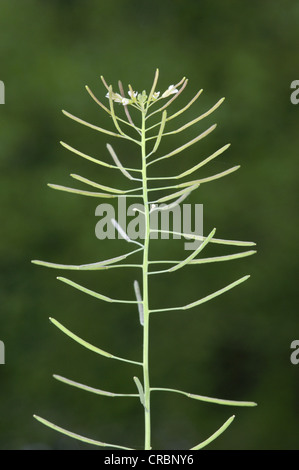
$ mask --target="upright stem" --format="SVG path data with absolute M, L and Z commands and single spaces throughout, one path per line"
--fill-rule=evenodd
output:
M 142 269 L 143 277 L 143 308 L 144 314 L 143 337 L 143 368 L 144 390 L 145 435 L 145 439 L 144 450 L 151 450 L 151 426 L 150 403 L 150 393 L 149 370 L 149 312 L 148 289 L 148 257 L 149 249 L 150 227 L 150 223 L 148 199 L 147 177 L 146 164 L 146 158 L 145 123 L 146 111 L 143 107 L 142 114 L 141 145 L 142 153 L 142 179 L 143 197 L 145 220 L 145 235 L 144 244 L 143 265 Z

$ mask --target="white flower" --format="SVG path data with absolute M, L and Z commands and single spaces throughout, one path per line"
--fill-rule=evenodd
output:
M 117 102 L 121 102 L 122 98 L 121 95 L 117 94 L 118 93 L 111 92 L 111 96 L 112 100 Z M 106 96 L 109 100 L 110 97 L 110 95 L 109 91 L 106 95 Z
M 176 89 L 174 85 L 170 85 L 166 91 L 162 94 L 162 98 L 165 98 L 172 94 L 174 94 L 178 93 L 178 89 Z
M 130 104 L 131 102 L 132 101 L 128 99 L 123 97 L 118 93 L 116 93 L 112 92 L 112 100 L 118 103 L 120 103 L 124 105 Z M 106 95 L 107 98 L 109 99 L 110 96 L 109 91 Z
M 158 98 L 160 94 L 160 92 L 155 92 L 154 94 L 153 92 L 152 99 L 153 100 L 159 99 Z
M 131 98 L 131 99 L 136 98 L 136 97 L 138 94 L 138 92 L 133 92 L 133 93 L 130 91 L 128 91 L 128 93 Z

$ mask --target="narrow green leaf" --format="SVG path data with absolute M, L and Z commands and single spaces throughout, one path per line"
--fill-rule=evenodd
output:
M 234 254 L 215 257 L 205 258 L 192 260 L 189 264 L 203 264 L 207 263 L 216 262 L 228 261 L 245 257 L 255 254 L 257 252 L 254 250 L 250 250 L 248 251 Z
M 86 154 L 74 148 L 60 140 L 60 144 L 68 150 L 82 157 L 83 158 L 88 160 L 92 162 L 108 168 L 117 169 L 121 169 L 117 166 L 112 165 L 97 159 Z M 130 168 L 126 168 L 124 169 L 133 172 L 141 172 L 141 170 L 140 169 Z
M 142 363 L 126 359 L 121 357 L 115 356 L 95 346 L 84 340 L 72 332 L 55 319 L 50 317 L 49 320 L 60 330 L 65 334 L 78 343 L 88 349 L 100 355 L 104 356 L 108 358 L 115 359 L 124 362 L 140 365 L 142 365 Z
M 167 121 L 171 120 L 176 117 L 183 113 L 184 112 L 196 101 L 203 91 L 203 88 L 196 93 L 196 94 L 185 107 L 184 107 L 177 112 L 172 115 L 169 116 L 167 120 Z
M 158 148 L 162 138 L 162 136 L 165 126 L 167 114 L 168 113 L 164 110 L 162 114 L 161 124 L 160 127 L 154 147 L 150 154 L 150 155 L 156 152 Z
M 63 114 L 71 119 L 92 129 L 96 130 L 105 134 L 111 135 L 115 137 L 121 137 L 123 136 L 116 133 L 102 128 L 87 122 L 75 116 L 64 110 L 62 110 Z
M 152 202 L 154 203 L 161 203 L 166 202 L 173 199 L 178 197 L 188 192 L 192 193 L 191 192 L 199 187 L 199 184 L 195 184 L 193 185 L 188 187 L 182 190 L 178 191 L 166 196 L 162 197 L 155 201 Z
M 249 256 L 256 253 L 256 251 L 252 250 L 245 252 L 215 257 L 197 259 L 193 259 L 189 261 L 188 265 L 195 265 L 208 263 L 217 262 L 228 261 Z M 158 260 L 156 261 L 149 261 L 149 264 L 175 264 L 179 263 L 179 261 L 169 260 Z M 151 271 L 150 270 L 149 275 L 156 275 L 170 272 L 170 269 L 163 269 L 165 270 Z
M 149 104 L 155 91 L 159 76 L 159 70 L 157 67 L 155 74 L 153 84 L 150 92 L 148 98 L 148 104 Z
M 101 75 L 100 77 L 104 85 L 108 92 L 109 92 L 109 87 L 103 76 Z
M 173 189 L 177 188 L 181 188 L 198 184 L 209 182 L 220 178 L 234 172 L 240 168 L 240 164 L 217 174 L 207 177 L 178 184 L 155 188 L 151 188 L 147 190 L 151 192 L 156 191 L 157 191 Z
M 238 280 L 215 292 L 196 301 L 181 307 L 174 307 L 170 308 L 160 309 L 151 310 L 151 312 L 161 312 L 179 310 L 186 310 L 195 307 L 204 303 L 224 293 L 245 281 L 250 277 L 250 275 L 246 275 Z
M 67 265 L 48 262 L 46 262 L 38 260 L 32 260 L 31 262 L 36 265 L 37 265 L 45 267 L 57 269 L 72 270 L 78 270 L 82 271 L 93 270 L 104 270 L 120 268 L 138 268 L 142 269 L 143 264 L 122 264 L 104 265 L 98 264 L 97 266 L 93 266 L 98 263 L 92 263 L 89 265 Z
M 98 262 L 88 264 L 76 265 L 70 265 L 60 264 L 48 262 L 37 260 L 30 261 L 34 264 L 52 268 L 60 269 L 79 270 L 94 270 L 103 269 L 107 267 L 112 264 L 116 263 L 125 259 L 129 256 L 140 251 L 142 249 L 140 248 L 137 249 L 123 255 L 109 259 Z M 134 265 L 134 267 L 138 266 L 142 265 Z M 126 264 L 122 266 L 127 266 Z
M 214 257 L 196 259 L 192 259 L 188 264 L 190 265 L 201 264 L 216 262 L 228 261 L 236 259 L 241 258 L 255 254 L 257 252 L 254 250 L 249 250 L 249 251 L 233 254 Z M 152 264 L 175 264 L 179 263 L 179 261 L 173 260 L 158 260 L 154 261 L 150 261 L 147 263 Z M 166 270 L 164 271 L 160 271 L 163 272 L 167 272 L 170 270 Z M 154 272 L 150 272 L 149 274 L 153 274 Z M 158 273 L 159 273 L 159 271 L 155 272 Z
M 66 278 L 62 277 L 57 277 L 57 279 L 81 291 L 91 296 L 104 301 L 114 303 L 112 302 L 118 303 L 122 303 L 137 304 L 137 301 L 132 301 L 116 299 L 108 297 L 91 290 L 84 287 Z
M 185 306 L 184 309 L 187 309 L 192 308 L 208 301 L 213 299 L 214 298 L 219 296 L 235 287 L 240 284 L 246 281 L 250 276 L 251 275 L 247 275 L 243 277 L 221 289 L 197 301 L 191 303 Z
M 92 162 L 108 168 L 116 168 L 116 167 L 112 165 L 97 159 L 86 154 L 78 150 L 67 144 L 62 141 L 60 141 L 60 144 L 68 150 Z
M 191 174 L 221 154 L 230 147 L 231 144 L 228 144 L 219 149 L 211 155 L 201 162 L 193 167 L 178 175 L 174 176 L 153 177 L 150 177 L 147 179 L 152 180 L 167 180 L 180 179 Z
M 175 178 L 182 178 L 192 173 L 198 169 L 202 167 L 209 162 L 215 158 L 220 155 L 229 148 L 231 144 L 229 143 L 219 149 L 201 162 L 190 169 L 182 173 Z
M 240 165 L 237 165 L 217 174 L 204 178 L 199 179 L 194 181 L 194 184 L 198 183 L 202 184 L 203 183 L 209 182 L 223 177 L 234 172 L 240 168 Z M 183 187 L 188 184 L 186 183 L 191 183 L 193 182 L 189 182 L 185 183 L 183 183 L 179 186 L 181 187 Z
M 177 129 L 173 131 L 169 132 L 163 135 L 170 135 L 178 133 L 186 129 L 195 124 L 201 120 L 208 116 L 220 106 L 225 99 L 226 98 L 221 98 L 215 105 L 206 112 L 201 115 L 195 119 L 191 121 Z
M 158 158 L 148 163 L 148 166 L 159 161 L 173 156 L 181 152 L 194 144 L 208 135 L 216 128 L 216 123 L 209 128 L 198 136 L 180 147 L 179 147 L 168 154 Z
M 91 444 L 96 446 L 105 447 L 109 447 L 116 448 L 124 450 L 134 450 L 134 449 L 118 445 L 101 442 L 93 439 L 88 438 L 78 434 L 72 432 L 60 427 L 45 419 L 39 416 L 35 415 L 33 415 L 35 419 L 43 424 L 48 427 L 52 429 L 70 437 L 88 444 Z
M 181 196 L 171 203 L 167 205 L 158 206 L 154 207 L 150 210 L 150 213 L 154 211 L 166 211 L 170 210 L 175 207 L 179 205 L 182 201 L 186 199 L 192 191 L 192 190 L 181 195 Z
M 109 187 L 102 185 L 86 178 L 76 174 L 71 174 L 70 176 L 75 179 L 81 182 L 96 188 L 109 192 L 117 194 L 124 194 L 128 191 Z
M 242 246 L 253 246 L 257 244 L 253 242 L 243 241 L 229 240 L 212 238 L 210 241 L 212 243 L 225 245 Z M 170 234 L 179 235 L 187 239 L 191 239 L 203 241 L 205 240 L 205 237 L 197 235 L 192 234 L 188 234 L 174 231 L 155 229 L 151 229 L 151 232 L 158 233 L 165 233 Z
M 73 387 L 99 395 L 111 397 L 139 397 L 139 394 L 124 394 L 114 393 L 94 388 L 72 380 L 66 378 L 56 374 L 52 376 L 57 380 Z
M 190 393 L 175 389 L 165 388 L 158 388 L 154 387 L 156 388 L 151 388 L 151 391 L 159 391 L 172 392 L 184 395 L 184 396 L 197 400 L 215 404 L 231 406 L 252 407 L 257 406 L 256 402 L 244 401 L 230 400 L 214 398 Z
M 89 87 L 89 86 L 86 85 L 85 87 L 87 91 L 93 100 L 104 110 L 110 115 L 111 115 L 111 114 L 110 110 L 99 101 Z
M 106 193 L 93 192 L 67 187 L 55 184 L 47 184 L 50 188 L 62 191 L 76 194 L 81 195 L 93 197 L 110 198 L 114 198 L 118 196 L 112 194 Z
M 233 415 L 212 435 L 207 439 L 189 450 L 199 450 L 205 447 L 223 433 L 228 427 L 231 424 L 235 417 L 235 415 Z
M 114 109 L 114 106 L 112 96 L 113 93 L 112 86 L 109 86 L 108 94 L 109 98 L 109 102 L 111 113 L 112 118 L 115 126 L 118 131 L 122 136 L 127 137 L 128 137 L 121 129 L 117 121 Z
M 193 251 L 193 253 L 182 261 L 173 267 L 169 269 L 169 272 L 172 272 L 177 270 L 181 268 L 193 260 L 205 247 L 209 242 L 214 235 L 216 231 L 216 228 L 214 228 L 201 244 L 197 249 Z
M 178 184 L 169 186 L 154 188 L 149 189 L 149 191 L 155 191 L 167 189 L 180 188 L 190 186 L 195 184 L 199 184 L 209 182 L 227 175 L 239 169 L 241 165 L 238 165 L 231 168 L 217 174 L 207 177 Z M 177 178 L 176 176 L 175 179 Z

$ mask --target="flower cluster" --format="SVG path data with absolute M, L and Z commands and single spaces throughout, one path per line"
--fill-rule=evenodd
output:
M 114 102 L 120 103 L 125 106 L 134 103 L 143 104 L 147 101 L 148 95 L 147 97 L 145 90 L 141 93 L 136 92 L 129 89 L 128 94 L 131 98 L 126 98 L 122 96 L 118 93 L 114 93 L 113 91 L 107 93 L 105 98 L 110 98 L 110 94 L 111 92 L 111 97 Z M 178 89 L 174 85 L 170 85 L 166 91 L 161 95 L 161 98 L 166 98 L 171 95 L 178 93 Z M 151 101 L 156 101 L 160 96 L 160 91 L 153 93 L 151 97 Z

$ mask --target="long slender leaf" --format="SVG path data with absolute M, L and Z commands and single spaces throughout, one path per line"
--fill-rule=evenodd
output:
M 59 322 L 55 319 L 50 317 L 49 319 L 57 328 L 76 342 L 78 343 L 87 349 L 91 350 L 91 351 L 108 358 L 117 360 L 138 365 L 142 365 L 142 363 L 140 362 L 130 360 L 120 357 L 111 354 L 95 346 L 84 340 L 72 332 Z
M 215 158 L 220 155 L 229 148 L 231 144 L 229 144 L 231 143 L 227 144 L 222 147 L 205 159 L 198 164 L 191 168 L 192 169 L 187 170 L 176 177 L 177 178 L 182 178 L 192 173 L 202 167 Z
M 227 245 L 242 246 L 254 246 L 257 244 L 253 242 L 243 241 L 229 240 L 212 238 L 210 241 L 211 243 Z M 205 237 L 199 235 L 189 234 L 174 231 L 155 229 L 151 229 L 151 232 L 156 233 L 156 232 L 160 233 L 164 233 L 176 235 L 179 235 L 187 239 L 191 239 L 203 241 L 205 240 Z
M 86 154 L 74 148 L 60 140 L 60 144 L 68 150 L 82 157 L 83 158 L 88 160 L 92 162 L 108 168 L 110 168 L 120 170 L 119 166 L 112 165 L 97 159 Z M 126 170 L 133 172 L 141 172 L 141 170 L 140 169 L 132 168 L 123 168 Z
M 120 303 L 137 304 L 137 301 L 133 301 L 116 299 L 108 297 L 91 290 L 84 287 L 66 278 L 62 277 L 57 277 L 57 279 L 81 291 L 89 295 L 98 299 L 103 300 L 110 303 Z
M 70 174 L 71 177 L 83 183 L 96 188 L 109 192 L 117 194 L 124 194 L 128 191 L 124 190 L 121 190 L 116 188 L 112 188 L 107 186 L 102 185 L 86 178 L 76 174 Z
M 190 265 L 201 264 L 216 262 L 228 261 L 241 258 L 255 254 L 257 252 L 254 250 L 250 250 L 248 251 L 229 255 L 225 255 L 213 257 L 196 259 L 192 259 L 188 264 Z M 179 261 L 173 260 L 158 260 L 154 261 L 150 261 L 147 263 L 152 264 L 175 264 L 179 263 Z M 169 270 L 164 270 L 166 271 L 157 271 L 157 273 L 164 272 L 169 272 Z M 148 274 L 152 274 L 155 272 L 151 272 Z
M 88 264 L 76 265 L 68 265 L 48 262 L 37 260 L 30 261 L 34 264 L 52 268 L 60 269 L 77 270 L 94 270 L 103 269 L 109 266 L 114 263 L 116 263 L 125 259 L 129 256 L 140 251 L 142 248 L 137 249 L 123 255 L 98 262 Z M 143 266 L 141 265 L 134 265 L 134 267 L 139 266 Z
M 184 183 L 181 184 L 180 187 L 183 187 L 188 184 L 192 183 L 197 184 L 195 183 L 200 183 L 200 184 L 212 181 L 223 177 L 234 172 L 240 168 L 240 165 L 236 165 L 236 166 L 230 168 L 224 171 L 213 175 L 208 177 L 203 178 L 196 180 L 193 182 L 191 181 Z
M 53 184 L 49 183 L 48 186 L 53 189 L 70 193 L 87 196 L 93 197 L 108 198 L 113 198 L 117 197 L 116 195 L 107 193 L 93 192 L 89 191 L 81 190 L 74 188 L 66 187 L 61 185 Z
M 149 310 L 152 312 L 161 312 L 179 310 L 186 310 L 195 307 L 215 298 L 231 289 L 245 281 L 251 276 L 247 275 L 243 277 L 234 282 L 219 290 L 214 292 L 213 293 L 198 300 L 189 304 L 179 307 L 177 307 L 161 309 Z
M 191 174 L 212 160 L 221 154 L 230 147 L 231 144 L 227 144 L 219 149 L 211 155 L 204 160 L 198 164 L 189 169 L 184 172 L 180 173 L 179 175 L 173 176 L 153 177 L 149 177 L 148 180 L 165 180 L 180 179 Z
M 157 206 L 159 205 L 153 204 L 152 207 L 149 213 L 156 211 L 166 211 L 170 210 L 179 205 L 182 201 L 186 199 L 192 191 L 194 189 L 191 189 L 191 190 L 184 193 L 178 198 L 173 202 L 167 205 Z
M 191 192 L 199 187 L 199 184 L 195 184 L 191 186 L 187 186 L 189 187 L 166 196 L 160 198 L 152 202 L 155 203 L 161 203 L 166 202 L 173 199 L 185 194 L 187 192 Z
M 86 85 L 85 88 L 93 100 L 104 110 L 110 115 L 111 115 L 111 111 L 104 105 L 99 101 L 89 87 L 89 86 Z
M 196 101 L 203 91 L 203 89 L 200 89 L 196 94 L 185 107 L 181 108 L 180 110 L 175 113 L 171 115 L 167 118 L 167 121 L 171 120 L 178 116 L 184 112 Z
M 159 76 L 159 69 L 157 68 L 155 72 L 155 74 L 153 84 L 148 97 L 148 106 L 150 103 L 152 98 L 155 91 Z
M 177 270 L 181 268 L 193 260 L 205 247 L 209 242 L 214 235 L 216 231 L 216 229 L 215 227 L 205 239 L 205 241 L 201 243 L 199 247 L 195 250 L 186 258 L 173 267 L 169 269 L 169 272 L 172 272 Z
M 92 439 L 86 437 L 67 430 L 37 415 L 33 415 L 35 419 L 43 424 L 48 427 L 63 434 L 85 443 L 90 444 L 97 446 L 104 447 L 109 447 L 116 448 L 124 450 L 134 450 L 134 449 L 127 447 L 122 446 L 103 442 Z
M 163 135 L 167 136 L 165 135 L 170 135 L 178 133 L 186 129 L 195 124 L 201 120 L 208 116 L 214 111 L 221 105 L 225 98 L 221 98 L 215 105 L 206 112 L 201 115 L 193 120 L 192 120 L 186 124 L 177 129 L 173 131 L 168 132 Z
M 110 392 L 99 389 L 92 387 L 86 385 L 66 378 L 56 374 L 53 374 L 53 377 L 57 380 L 73 387 L 99 395 L 110 397 L 139 397 L 139 394 L 122 394 Z
M 107 198 L 115 198 L 119 196 L 117 194 L 107 193 L 94 192 L 67 187 L 60 185 L 49 183 L 50 184 L 46 184 L 51 188 L 57 190 L 74 194 L 86 196 L 90 197 Z M 132 195 L 130 194 L 126 194 L 126 197 L 142 198 L 142 194 L 136 194 Z
M 195 180 L 189 181 L 175 185 L 165 186 L 166 187 L 151 188 L 147 191 L 153 192 L 151 191 L 156 191 L 167 190 L 177 188 L 190 187 L 197 184 L 200 184 L 212 181 L 223 177 L 234 172 L 240 168 L 240 164 L 236 166 L 232 167 L 222 172 L 215 174 L 211 176 Z
M 160 388 L 154 387 L 156 388 L 151 388 L 151 391 L 159 391 L 172 392 L 184 395 L 190 398 L 197 400 L 215 404 L 231 406 L 250 407 L 258 406 L 255 402 L 247 401 L 229 400 L 209 397 L 190 393 L 175 389 L 167 388 Z
M 62 110 L 63 114 L 71 119 L 92 129 L 115 137 L 124 137 L 121 135 L 116 133 L 102 128 L 92 124 L 79 118 L 64 110 Z
M 203 448 L 213 441 L 214 440 L 225 431 L 235 418 L 235 415 L 233 415 L 212 435 L 207 439 L 189 450 L 199 450 Z
M 191 146 L 208 135 L 215 129 L 217 125 L 215 124 L 209 128 L 198 136 L 190 141 L 174 150 L 168 154 L 165 155 L 154 160 L 153 160 L 147 164 L 148 166 L 164 159 L 169 158 L 181 152 L 187 148 Z
M 241 165 L 237 165 L 217 174 L 207 177 L 178 184 L 155 188 L 149 188 L 148 190 L 149 192 L 158 191 L 169 189 L 180 188 L 194 185 L 195 184 L 199 184 L 209 182 L 227 175 L 239 169 Z M 153 180 L 160 180 L 164 178 L 150 178 Z M 165 177 L 164 179 L 176 179 L 179 177 L 167 178 Z M 186 176 L 187 172 L 183 175 Z
M 160 127 L 159 132 L 157 136 L 155 144 L 153 149 L 149 155 L 150 155 L 156 152 L 158 148 L 162 138 L 162 136 L 165 126 L 167 114 L 168 113 L 164 110 L 162 114 L 161 124 Z

